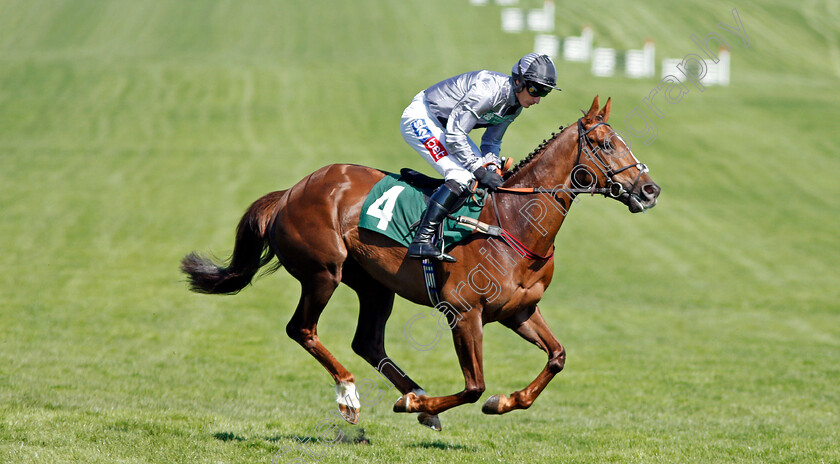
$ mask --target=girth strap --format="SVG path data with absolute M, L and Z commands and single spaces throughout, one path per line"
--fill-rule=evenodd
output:
M 440 302 L 434 263 L 429 259 L 422 259 L 422 267 L 427 293 L 430 301 L 433 306 L 437 306 Z

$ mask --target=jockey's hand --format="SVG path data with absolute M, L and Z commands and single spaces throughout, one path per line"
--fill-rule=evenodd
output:
M 484 167 L 480 167 L 473 172 L 473 174 L 478 181 L 487 188 L 492 191 L 502 186 L 503 182 L 502 177 L 493 170 L 489 170 Z
M 487 152 L 484 156 L 481 164 L 486 167 L 490 164 L 496 165 L 499 168 L 502 164 L 500 157 L 496 154 L 491 152 Z

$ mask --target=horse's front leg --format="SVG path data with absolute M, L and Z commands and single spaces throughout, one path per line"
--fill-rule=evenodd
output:
M 474 403 L 480 398 L 485 389 L 483 373 L 482 352 L 483 328 L 480 311 L 472 310 L 462 314 L 462 318 L 457 322 L 452 330 L 454 344 L 465 379 L 465 387 L 463 391 L 453 395 L 439 397 L 419 396 L 412 392 L 406 394 L 397 401 L 393 407 L 394 412 L 425 412 L 429 414 L 436 415 L 451 408 L 467 403 Z
M 563 369 L 565 361 L 565 350 L 550 330 L 537 307 L 534 307 L 530 315 L 525 319 L 515 317 L 501 322 L 513 330 L 523 338 L 535 344 L 548 354 L 548 362 L 538 377 L 524 389 L 514 392 L 508 397 L 504 395 L 494 395 L 487 400 L 481 410 L 486 414 L 502 414 L 517 409 L 527 409 L 553 378 L 558 373 Z

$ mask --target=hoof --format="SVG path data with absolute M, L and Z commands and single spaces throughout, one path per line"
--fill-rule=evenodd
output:
M 500 410 L 499 410 L 503 395 L 497 394 L 490 397 L 485 403 L 482 408 L 482 412 L 485 414 L 501 414 Z
M 349 423 L 353 425 L 357 425 L 359 421 L 359 410 L 350 406 L 339 404 L 339 410 L 343 418 Z
M 442 429 L 440 421 L 437 415 L 431 415 L 427 413 L 423 412 L 418 415 L 418 420 L 420 424 L 439 432 Z
M 415 393 L 410 392 L 405 395 L 399 398 L 393 407 L 393 412 L 413 412 L 411 402 L 416 401 L 417 397 Z

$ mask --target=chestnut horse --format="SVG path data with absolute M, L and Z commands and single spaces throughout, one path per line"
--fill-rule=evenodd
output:
M 490 415 L 528 408 L 564 365 L 566 352 L 545 322 L 537 305 L 552 280 L 554 240 L 576 195 L 583 193 L 600 193 L 625 203 L 633 213 L 655 206 L 660 190 L 621 138 L 608 125 L 611 101 L 600 110 L 597 95 L 587 113 L 573 125 L 554 135 L 506 175 L 504 184 L 480 214 L 480 222 L 501 227 L 531 253 L 531 258 L 522 258 L 497 239 L 476 233 L 450 251 L 458 263 L 438 263 L 437 276 L 458 359 L 466 381 L 463 391 L 447 396 L 430 396 L 388 357 L 384 348 L 385 328 L 396 294 L 419 305 L 431 306 L 419 260 L 406 258 L 406 248 L 383 235 L 357 227 L 367 194 L 385 174 L 379 170 L 357 165 L 331 165 L 317 170 L 287 190 L 269 193 L 250 206 L 238 226 L 234 250 L 228 266 L 221 266 L 193 252 L 182 260 L 182 269 L 189 277 L 193 291 L 205 293 L 236 293 L 250 283 L 256 272 L 275 257 L 301 285 L 303 294 L 285 331 L 326 368 L 335 382 L 339 408 L 347 421 L 358 423 L 360 407 L 353 376 L 322 344 L 317 333 L 318 319 L 338 284 L 345 283 L 359 295 L 360 311 L 352 349 L 380 372 L 403 395 L 394 406 L 395 412 L 417 412 L 421 423 L 440 431 L 437 414 L 462 404 L 476 402 L 485 390 L 482 353 L 483 325 L 497 320 L 546 352 L 549 358 L 542 372 L 526 387 L 507 396 L 498 394 L 488 398 L 481 411 Z

